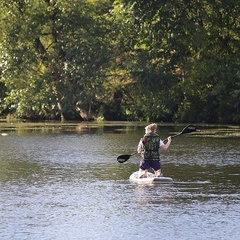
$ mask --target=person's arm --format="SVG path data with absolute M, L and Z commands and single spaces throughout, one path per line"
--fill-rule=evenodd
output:
M 165 150 L 167 150 L 169 148 L 171 141 L 171 136 L 170 136 L 166 139 L 168 140 L 166 144 L 161 145 L 160 149 L 161 148 Z
M 137 152 L 140 153 L 142 152 L 142 141 L 141 139 L 138 145 Z

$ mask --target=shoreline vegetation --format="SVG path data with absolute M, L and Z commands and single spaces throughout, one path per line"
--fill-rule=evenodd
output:
M 61 121 L 132 121 L 222 124 L 238 125 L 240 121 L 240 60 L 239 9 L 237 0 L 219 1 L 205 1 L 189 2 L 189 0 L 171 1 L 148 1 L 148 5 L 136 0 L 99 0 L 95 1 L 85 0 L 54 0 L 8 1 L 0 0 L 1 13 L 0 18 L 0 117 L 15 118 L 24 121 L 42 121 L 46 120 Z

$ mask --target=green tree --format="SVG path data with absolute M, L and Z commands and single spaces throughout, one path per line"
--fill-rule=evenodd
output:
M 191 44 L 191 59 L 189 59 L 189 63 L 185 65 L 185 79 L 180 83 L 185 95 L 178 114 L 180 121 L 208 122 L 209 123 L 237 123 L 239 120 L 239 106 L 237 98 L 239 99 L 239 76 L 239 37 L 238 30 L 240 25 L 239 18 L 239 9 L 235 7 L 238 1 L 233 1 L 224 2 L 220 1 L 207 2 L 205 1 L 199 1 L 198 10 L 198 28 L 195 30 Z
M 110 49 L 106 36 L 108 32 L 107 26 L 104 19 L 104 15 L 108 8 L 108 2 L 92 2 L 83 0 L 63 1 L 38 0 L 28 1 L 6 1 L 1 0 L 1 7 L 5 13 L 2 17 L 1 29 L 3 33 L 1 38 L 2 48 L 1 64 L 2 68 L 1 81 L 4 82 L 9 90 L 8 96 L 6 101 L 11 102 L 11 106 L 15 108 L 16 112 L 19 116 L 37 116 L 48 117 L 61 116 L 62 120 L 74 114 L 77 103 L 82 108 L 88 108 L 93 104 L 96 97 L 101 95 L 101 88 L 104 74 L 104 69 L 108 61 L 108 53 Z
M 85 110 L 90 109 L 110 120 L 139 120 L 222 123 L 239 123 L 239 106 L 240 89 L 239 82 L 239 7 L 239 0 L 219 1 L 196 0 L 196 2 L 185 0 L 157 1 L 127 0 L 101 0 L 97 1 L 85 0 L 62 1 L 58 0 L 12 0 L 6 1 L 0 0 L 1 13 L 0 36 L 0 82 L 5 89 L 0 91 L 1 106 L 0 111 L 7 108 L 20 116 L 68 119 L 77 114 L 75 110 L 76 105 Z
M 129 114 L 129 118 L 153 121 L 172 121 L 174 113 L 177 108 L 178 99 L 180 98 L 180 93 L 178 85 L 180 63 L 185 60 L 186 56 L 184 49 L 186 49 L 185 42 L 187 42 L 186 35 L 180 22 L 175 22 L 179 15 L 177 7 L 170 2 L 160 1 L 148 1 L 147 3 L 143 1 L 126 1 L 126 5 L 122 6 L 122 1 L 115 1 L 118 6 L 118 10 L 115 14 L 115 19 L 127 23 L 130 28 L 120 35 L 118 41 L 124 44 L 119 44 L 121 47 L 122 55 L 127 57 L 122 65 L 127 69 L 134 81 L 125 87 L 124 95 L 127 94 L 124 104 L 125 112 Z M 126 12 L 128 8 L 128 14 L 120 14 Z M 122 39 L 129 39 L 127 42 Z M 180 41 L 181 38 L 186 41 Z M 177 32 L 179 33 L 177 38 Z
M 124 15 L 122 21 L 132 22 L 134 29 L 138 29 L 130 43 L 127 52 L 123 48 L 123 53 L 129 52 L 129 57 L 126 63 L 128 69 L 136 83 L 128 86 L 128 107 L 131 116 L 135 113 L 145 119 L 154 120 L 172 120 L 184 122 L 203 122 L 236 123 L 239 119 L 239 106 L 237 98 L 239 94 L 239 57 L 238 51 L 239 47 L 239 8 L 235 8 L 239 1 L 233 0 L 225 2 L 221 1 L 206 1 L 200 0 L 193 2 L 185 0 L 177 1 L 147 1 L 137 0 L 121 1 L 116 2 L 126 10 L 130 12 L 126 20 Z

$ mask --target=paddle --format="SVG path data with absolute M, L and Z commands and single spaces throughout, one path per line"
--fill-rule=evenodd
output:
M 120 163 L 124 163 L 125 162 L 132 156 L 137 154 L 137 152 L 134 153 L 130 155 L 121 155 L 117 157 L 117 161 Z
M 196 131 L 196 127 L 192 125 L 189 125 L 184 128 L 183 129 L 181 132 L 175 135 L 171 136 L 171 138 L 173 138 L 180 135 L 193 132 Z M 164 139 L 163 142 L 167 141 L 167 139 Z
M 196 127 L 193 126 L 193 125 L 189 125 L 185 127 L 185 129 L 184 127 L 182 131 L 175 135 L 171 136 L 171 138 L 173 138 L 183 134 L 190 133 L 196 131 Z M 130 155 L 121 155 L 117 157 L 117 161 L 120 163 L 124 163 L 125 162 L 132 156 L 137 154 L 137 152 L 134 153 Z M 166 138 L 164 141 L 163 139 L 163 142 L 167 140 Z

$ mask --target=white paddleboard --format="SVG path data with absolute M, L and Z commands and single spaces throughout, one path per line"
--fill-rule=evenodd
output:
M 137 171 L 133 173 L 132 173 L 129 178 L 130 181 L 140 183 L 150 183 L 167 184 L 171 184 L 173 183 L 173 179 L 169 177 L 156 177 L 155 174 L 148 172 L 147 174 L 147 178 L 138 178 L 138 171 Z

